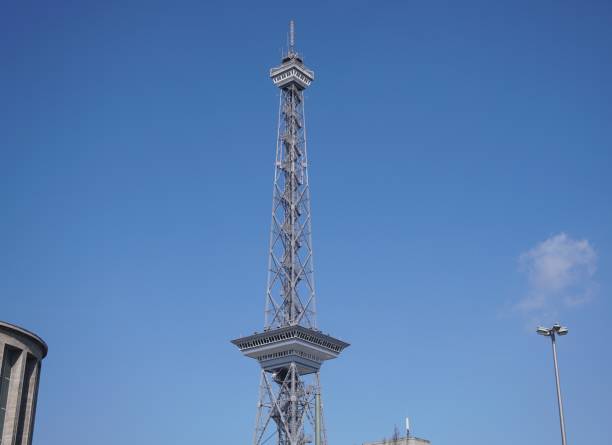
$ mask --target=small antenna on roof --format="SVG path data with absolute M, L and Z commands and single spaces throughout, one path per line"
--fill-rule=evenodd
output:
M 292 53 L 294 52 L 295 40 L 295 24 L 294 20 L 291 20 L 289 24 L 289 52 Z

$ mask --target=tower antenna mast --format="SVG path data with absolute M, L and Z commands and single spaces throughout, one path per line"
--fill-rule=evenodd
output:
M 295 43 L 295 24 L 294 20 L 291 20 L 289 24 L 289 51 L 291 55 L 294 51 Z

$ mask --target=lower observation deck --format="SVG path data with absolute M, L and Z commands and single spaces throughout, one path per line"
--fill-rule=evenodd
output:
M 288 367 L 290 363 L 296 363 L 300 374 L 307 374 L 317 372 L 323 362 L 337 357 L 349 344 L 315 330 L 298 325 L 283 327 L 232 340 L 233 344 L 237 346 L 245 356 L 258 360 L 263 369 L 271 372 L 281 368 Z

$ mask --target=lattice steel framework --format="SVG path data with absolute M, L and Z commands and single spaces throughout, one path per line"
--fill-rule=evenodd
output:
M 281 87 L 273 196 L 273 203 L 269 255 L 269 268 L 266 305 L 265 328 L 273 328 L 297 324 L 316 329 L 315 293 L 313 267 L 313 255 L 311 232 L 310 190 L 308 180 L 308 167 L 304 113 L 304 93 L 294 82 Z
M 258 360 L 262 367 L 260 389 L 253 443 L 259 445 L 274 443 L 281 445 L 302 445 L 313 442 L 317 445 L 327 445 L 327 435 L 323 424 L 320 377 L 319 372 L 322 362 L 337 357 L 348 344 L 322 333 L 317 329 L 311 227 L 310 196 L 304 108 L 304 91 L 314 79 L 314 73 L 305 67 L 302 59 L 294 49 L 294 23 L 290 22 L 289 51 L 283 58 L 281 66 L 271 69 L 270 74 L 273 81 L 280 89 L 280 97 L 275 166 L 264 332 L 232 341 L 245 355 Z

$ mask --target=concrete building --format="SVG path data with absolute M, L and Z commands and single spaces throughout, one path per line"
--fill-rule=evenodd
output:
M 430 445 L 430 441 L 424 439 L 413 437 L 401 437 L 396 439 L 385 439 L 380 441 L 374 442 L 367 442 L 362 445 Z
M 31 445 L 34 426 L 34 422 L 38 389 L 42 359 L 47 355 L 48 348 L 45 342 L 38 336 L 20 327 L 0 321 L 0 445 Z

